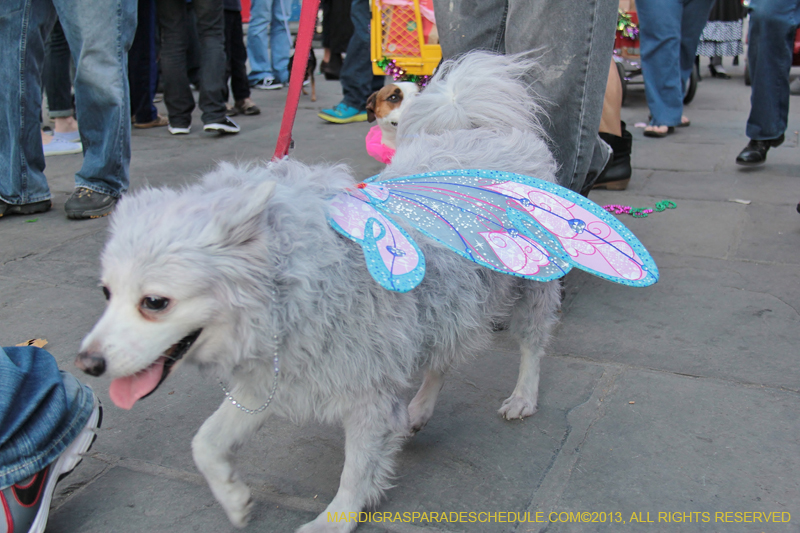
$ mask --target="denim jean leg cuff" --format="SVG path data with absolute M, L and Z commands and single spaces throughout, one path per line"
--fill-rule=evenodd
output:
M 61 118 L 66 118 L 73 117 L 75 113 L 73 109 L 65 110 L 48 111 L 48 115 L 50 119 Z
M 52 199 L 51 194 L 48 192 L 47 194 L 33 197 L 29 197 L 25 202 L 18 200 L 20 199 L 14 200 L 10 199 L 1 195 L 0 196 L 0 201 L 4 202 L 10 205 L 25 205 L 39 202 Z

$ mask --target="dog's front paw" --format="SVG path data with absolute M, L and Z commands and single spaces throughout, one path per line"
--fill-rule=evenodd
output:
M 357 525 L 357 521 L 353 520 L 329 521 L 325 512 L 317 517 L 314 521 L 309 522 L 297 529 L 295 533 L 347 533 L 354 530 Z
M 537 410 L 537 406 L 536 402 L 519 396 L 511 396 L 503 402 L 498 412 L 502 417 L 508 420 L 521 419 L 535 414 Z
M 230 522 L 237 528 L 245 528 L 249 522 L 254 503 L 251 497 L 247 502 L 243 507 L 236 509 L 225 509 Z
M 212 490 L 225 511 L 232 525 L 238 528 L 243 528 L 248 524 L 254 503 L 249 489 L 242 481 L 236 481 L 217 488 L 217 490 Z

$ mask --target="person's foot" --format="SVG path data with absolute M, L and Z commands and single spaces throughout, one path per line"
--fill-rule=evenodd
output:
M 203 129 L 207 132 L 214 132 L 222 134 L 234 134 L 239 133 L 240 127 L 232 120 L 226 116 L 222 119 L 211 123 L 205 124 Z
M 625 190 L 629 184 L 632 174 L 631 158 L 633 138 L 631 134 L 626 128 L 625 122 L 621 122 L 621 136 L 617 136 L 604 132 L 600 132 L 599 136 L 611 147 L 613 152 L 610 160 L 606 167 L 595 182 L 591 187 L 592 189 Z
M 82 459 L 84 454 L 90 449 L 96 437 L 96 431 L 102 424 L 102 408 L 96 396 L 92 393 L 94 400 L 93 409 L 86 424 L 79 434 L 59 456 L 54 462 L 32 476 L 0 491 L 0 523 L 5 524 L 8 531 L 24 533 L 41 533 L 45 531 L 51 502 L 57 483 L 67 475 L 72 472 Z
M 753 166 L 763 164 L 766 160 L 767 153 L 771 147 L 776 147 L 784 142 L 784 134 L 779 137 L 771 140 L 751 140 L 748 144 L 739 154 L 736 159 L 737 164 L 745 166 Z
M 69 198 L 65 204 L 65 210 L 68 218 L 73 219 L 88 219 L 99 218 L 108 215 L 113 209 L 118 199 L 112 196 L 94 191 L 85 187 L 77 187 Z
M 723 79 L 731 79 L 731 76 L 727 73 L 723 67 L 719 66 L 709 65 L 709 69 L 711 73 L 712 77 Z
M 168 124 L 168 130 L 170 134 L 175 135 L 188 135 L 191 131 L 191 125 L 183 126 L 173 126 L 172 124 Z
M 682 115 L 680 123 L 673 127 L 688 127 L 691 125 L 691 121 L 686 116 Z M 651 124 L 652 126 L 652 121 L 653 119 L 652 115 L 649 115 L 648 120 Z M 665 126 L 659 126 L 659 128 L 663 128 Z
M 284 84 L 274 79 L 267 79 L 265 78 L 252 85 L 251 88 L 262 90 L 275 90 L 283 88 Z
M 58 140 L 75 143 L 76 142 L 80 142 L 80 135 L 79 131 L 60 132 L 56 131 L 52 133 L 53 140 Z
M 157 127 L 161 127 L 168 126 L 169 124 L 168 118 L 159 114 L 154 120 L 148 122 L 142 123 L 134 122 L 134 128 L 143 129 L 147 129 Z
M 366 110 L 362 111 L 356 108 L 349 106 L 343 102 L 342 102 L 332 109 L 323 109 L 318 115 L 321 119 L 334 123 L 341 124 L 367 121 L 368 118 Z
M 8 203 L 0 199 L 0 217 L 7 215 L 27 215 L 46 212 L 50 209 L 52 204 L 50 199 L 18 205 Z
M 674 133 L 674 127 L 670 126 L 649 125 L 645 127 L 644 134 L 645 136 L 657 138 L 661 138 L 665 137 L 670 134 Z
M 340 80 L 340 73 L 343 63 L 341 54 L 332 54 L 330 60 L 320 65 L 320 71 L 324 76 L 326 80 Z
M 237 111 L 237 113 L 248 116 L 257 115 L 261 113 L 260 109 L 249 97 L 243 100 L 239 100 L 234 103 L 233 109 Z
M 43 145 L 43 151 L 45 156 L 65 155 L 83 153 L 82 142 L 74 142 L 62 140 L 54 135 L 53 139 L 48 143 Z

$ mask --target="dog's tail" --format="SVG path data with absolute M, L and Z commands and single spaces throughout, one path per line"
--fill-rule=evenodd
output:
M 435 135 L 448 131 L 482 128 L 486 128 L 507 134 L 513 130 L 532 131 L 544 138 L 544 132 L 539 122 L 545 115 L 526 81 L 537 69 L 537 62 L 526 55 L 499 55 L 487 52 L 472 52 L 457 59 L 444 62 L 423 92 L 416 97 L 405 111 L 398 132 L 398 137 L 412 137 L 425 133 Z

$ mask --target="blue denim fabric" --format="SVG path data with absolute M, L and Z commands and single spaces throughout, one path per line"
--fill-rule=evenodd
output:
M 50 193 L 44 173 L 45 163 L 40 135 L 41 85 L 45 41 L 54 24 L 57 13 L 68 42 L 76 68 L 74 86 L 78 119 L 84 151 L 83 165 L 75 178 L 76 186 L 117 197 L 127 190 L 129 179 L 130 145 L 130 116 L 127 75 L 127 52 L 131 44 L 136 24 L 136 0 L 2 0 L 0 7 L 0 94 L 0 199 L 12 204 L 23 204 L 50 199 Z
M 352 0 L 350 14 L 354 29 L 353 34 L 348 44 L 345 58 L 340 73 L 340 81 L 343 92 L 343 103 L 360 111 L 365 111 L 367 98 L 384 84 L 384 76 L 375 76 L 372 71 L 372 67 L 370 51 L 370 34 L 369 30 L 370 18 L 370 0 Z
M 683 111 L 683 101 L 686 85 L 693 69 L 700 36 L 710 13 L 714 0 L 639 0 L 636 4 L 639 18 L 641 63 L 645 86 L 645 94 L 652 117 L 651 124 L 661 126 L 676 126 L 680 124 Z
M 4 488 L 31 476 L 53 462 L 79 434 L 86 424 L 93 409 L 93 395 L 89 389 L 68 373 L 60 372 L 53 357 L 45 350 L 33 347 L 0 348 L 0 488 Z
M 778 138 L 784 133 L 787 127 L 790 91 L 789 86 L 789 74 L 792 61 L 795 33 L 800 21 L 800 0 L 751 0 L 749 29 L 748 66 L 751 79 L 751 109 L 746 128 L 746 135 L 752 140 L 769 140 Z
M 288 67 L 291 45 L 291 38 L 287 30 L 291 11 L 291 0 L 253 0 L 251 6 L 250 19 L 247 38 L 247 53 L 251 68 L 248 78 L 251 86 L 264 79 L 274 79 L 282 83 L 288 83 L 289 77 Z
M 557 176 L 560 184 L 579 192 L 585 183 L 593 181 L 605 166 L 610 156 L 610 148 L 597 136 L 613 46 L 618 4 L 613 0 L 433 0 L 443 55 L 448 60 L 475 48 L 510 54 L 535 51 L 542 71 L 529 73 L 532 90 L 539 98 L 549 116 L 542 121 L 550 141 L 549 145 L 560 167 Z

